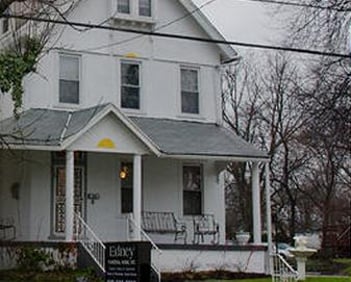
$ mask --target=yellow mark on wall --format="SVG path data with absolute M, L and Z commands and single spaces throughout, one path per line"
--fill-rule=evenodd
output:
M 124 55 L 126 56 L 124 57 L 129 58 L 137 58 L 138 56 L 136 53 L 130 52 Z
M 103 138 L 105 139 L 100 140 L 97 146 L 99 148 L 112 149 L 116 148 L 115 144 L 112 140 L 108 138 Z

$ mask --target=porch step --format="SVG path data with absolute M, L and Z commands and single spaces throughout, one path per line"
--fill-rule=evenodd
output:
M 96 274 L 96 275 L 102 279 L 105 279 L 105 274 L 97 264 L 91 256 L 82 245 L 80 242 L 78 245 L 77 265 L 77 267 L 80 269 L 85 269 L 89 268 L 93 270 Z
M 150 274 L 150 282 L 161 282 L 159 279 L 157 272 L 154 270 L 155 269 L 151 267 Z

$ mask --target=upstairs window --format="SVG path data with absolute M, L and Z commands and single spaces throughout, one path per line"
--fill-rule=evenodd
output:
M 60 59 L 59 66 L 60 69 L 59 74 L 59 102 L 62 103 L 79 104 L 80 72 L 80 57 L 71 55 L 60 55 Z
M 198 215 L 202 214 L 202 167 L 199 165 L 184 165 L 183 168 L 183 215 Z
M 121 107 L 128 109 L 140 109 L 140 64 L 133 62 L 122 62 L 121 65 Z
M 127 14 L 133 17 L 139 17 L 137 16 L 144 17 L 151 17 L 152 15 L 152 10 L 153 2 L 156 0 L 117 0 L 117 12 L 121 14 Z
M 128 14 L 130 14 L 131 9 L 130 8 L 130 0 L 118 0 L 118 5 L 117 3 L 118 7 L 117 8 L 119 13 Z
M 199 114 L 199 96 L 198 75 L 198 71 L 197 69 L 185 68 L 181 68 L 181 109 L 182 113 Z
M 142 16 L 151 17 L 151 0 L 139 0 L 139 15 Z

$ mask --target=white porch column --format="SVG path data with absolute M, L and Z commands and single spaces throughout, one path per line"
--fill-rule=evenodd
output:
M 271 210 L 271 195 L 270 178 L 270 174 L 269 163 L 268 161 L 265 165 L 265 186 L 266 206 L 266 217 L 267 233 L 267 237 L 269 261 L 268 270 L 270 271 L 266 274 L 272 274 L 273 272 L 273 262 L 270 256 L 271 255 L 273 250 L 272 235 L 272 231 Z
M 134 240 L 139 241 L 141 240 L 141 236 L 140 232 L 141 226 L 141 193 L 142 195 L 141 188 L 142 179 L 141 162 L 141 156 L 139 155 L 134 155 L 133 166 L 133 216 L 136 226 L 136 230 L 134 230 Z
M 254 162 L 252 168 L 252 204 L 253 208 L 252 212 L 253 216 L 253 239 L 255 244 L 260 244 L 262 241 L 261 220 L 260 199 L 259 175 L 258 163 L 259 162 Z
M 74 214 L 74 152 L 72 151 L 66 151 L 66 186 L 65 209 L 65 240 L 68 241 L 72 241 L 73 239 Z

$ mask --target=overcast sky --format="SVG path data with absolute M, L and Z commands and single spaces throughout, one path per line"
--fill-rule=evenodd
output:
M 279 24 L 277 20 L 273 18 L 272 14 L 274 6 L 267 4 L 263 4 L 246 0 L 216 0 L 201 9 L 207 15 L 210 20 L 221 32 L 227 40 L 234 41 L 240 41 L 249 43 L 270 44 L 274 42 L 279 44 L 279 38 L 277 34 L 282 32 L 279 29 Z M 193 0 L 198 5 L 208 2 L 208 0 Z

